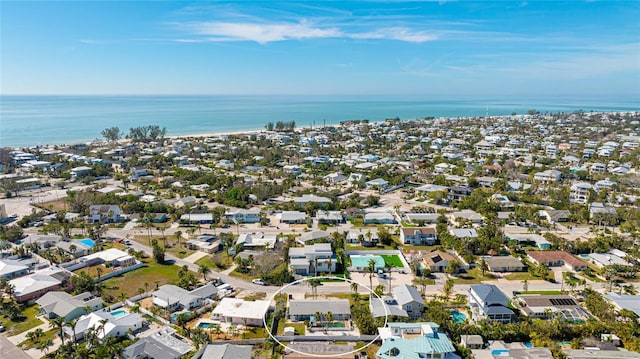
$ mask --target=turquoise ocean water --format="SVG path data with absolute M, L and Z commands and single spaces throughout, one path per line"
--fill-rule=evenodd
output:
M 106 127 L 117 126 L 127 134 L 130 127 L 156 124 L 167 128 L 168 136 L 262 129 L 267 122 L 286 121 L 296 121 L 297 126 L 336 124 L 342 121 L 367 119 L 375 122 L 396 117 L 406 120 L 430 116 L 443 117 L 493 115 L 521 114 L 532 108 L 544 112 L 570 112 L 580 109 L 587 111 L 640 111 L 640 100 L 627 100 L 517 99 L 451 99 L 415 96 L 206 96 L 35 96 L 2 95 L 0 99 L 0 147 L 8 147 L 73 143 L 101 138 L 100 131 Z

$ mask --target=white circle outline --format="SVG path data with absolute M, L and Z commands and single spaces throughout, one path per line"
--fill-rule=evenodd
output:
M 263 319 L 263 325 L 270 338 L 272 339 L 281 346 L 291 351 L 305 356 L 325 358 L 336 357 L 353 354 L 366 348 L 371 345 L 380 338 L 380 333 L 372 340 L 361 347 L 348 352 L 328 355 L 324 354 L 315 354 L 299 351 L 291 348 L 281 342 L 276 338 L 268 327 L 266 315 Z M 273 301 L 277 295 L 287 288 L 300 283 L 315 279 L 338 279 L 337 277 L 325 276 L 315 276 L 300 279 L 287 284 L 272 294 L 268 299 L 269 302 Z M 362 283 L 346 278 L 341 278 L 346 282 L 354 283 L 365 288 L 382 302 L 385 313 L 385 321 L 382 327 L 386 327 L 388 323 L 389 311 L 383 300 L 379 295 Z M 286 316 L 282 319 L 286 320 Z

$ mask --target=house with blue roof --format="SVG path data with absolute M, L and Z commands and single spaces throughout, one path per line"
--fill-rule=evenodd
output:
M 477 285 L 471 285 L 468 292 L 469 298 L 469 302 L 474 320 L 477 321 L 485 319 L 496 322 L 505 323 L 510 323 L 515 320 L 516 316 L 514 312 L 509 307 L 509 299 L 499 288 L 494 285 L 488 284 L 479 284 Z
M 380 348 L 376 353 L 377 359 L 395 359 L 399 358 L 408 359 L 459 359 L 460 357 L 455 352 L 455 348 L 446 334 L 440 331 L 438 324 L 431 322 L 403 323 L 399 323 L 391 322 L 385 327 L 377 329 L 383 342 Z

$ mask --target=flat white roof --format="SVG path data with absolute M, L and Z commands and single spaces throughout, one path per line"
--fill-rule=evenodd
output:
M 270 302 L 258 300 L 254 301 L 245 301 L 241 299 L 233 298 L 228 298 L 224 297 L 213 311 L 213 315 L 219 315 L 227 317 L 234 317 L 252 319 L 263 319 L 267 312 L 270 306 Z

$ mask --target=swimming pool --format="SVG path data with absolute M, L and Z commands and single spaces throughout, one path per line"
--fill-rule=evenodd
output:
M 178 316 L 188 316 L 192 313 L 189 311 L 184 311 L 186 312 L 179 313 L 175 313 L 171 314 L 171 318 L 172 320 L 176 320 Z
M 582 258 L 589 259 L 590 257 L 590 255 L 588 254 L 580 254 L 578 255 Z
M 128 312 L 124 310 L 115 310 L 117 311 L 113 311 L 109 314 L 114 317 L 120 317 L 125 315 L 129 313 Z
M 509 350 L 507 349 L 497 349 L 495 350 L 491 350 L 491 354 L 495 356 L 508 356 Z
M 466 320 L 466 315 L 456 310 L 452 310 L 451 313 L 451 315 L 454 321 L 454 323 L 464 323 Z
M 87 238 L 79 240 L 79 242 L 88 247 L 93 248 L 95 244 L 95 241 L 91 239 Z
M 201 323 L 198 323 L 197 327 L 205 329 L 214 328 L 218 325 L 215 323 L 203 322 L 199 322 Z

